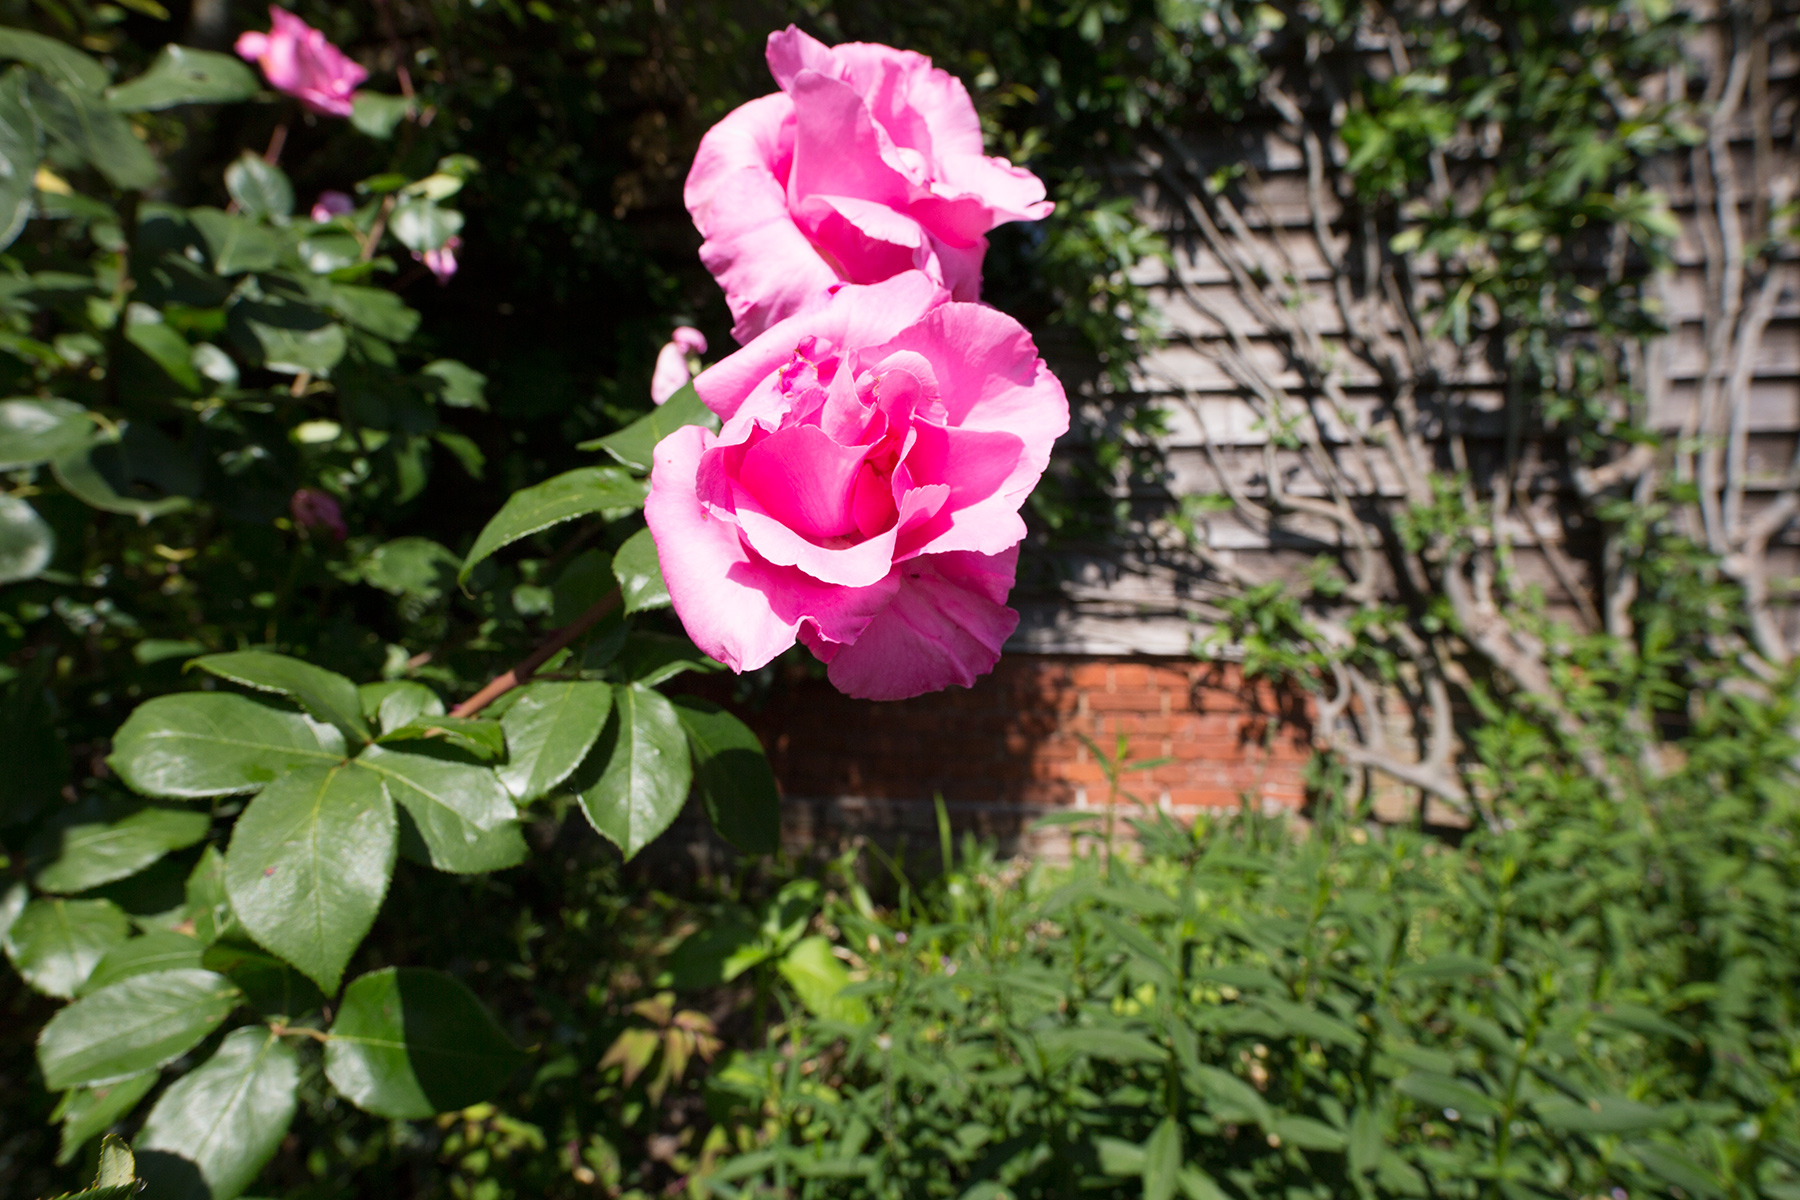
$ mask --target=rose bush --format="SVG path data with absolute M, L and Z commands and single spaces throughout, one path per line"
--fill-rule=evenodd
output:
M 1022 325 L 992 308 L 958 301 L 923 272 L 911 271 L 876 285 L 843 285 L 822 305 L 781 322 L 694 380 L 700 399 L 725 422 L 718 435 L 696 425 L 680 428 L 657 444 L 646 515 L 675 608 L 696 645 L 737 671 L 759 668 L 799 640 L 829 666 L 829 679 L 847 695 L 895 700 L 973 680 L 992 668 L 1019 615 L 1005 605 L 1025 527 L 1018 511 L 1047 466 L 1052 444 L 1069 427 L 1067 398 Z
M 820 302 L 837 283 L 877 283 L 906 271 L 920 270 L 962 302 L 979 298 L 987 232 L 1008 221 L 1040 219 L 1052 212 L 1042 182 L 1030 172 L 985 154 L 979 121 L 964 84 L 922 55 L 875 44 L 853 43 L 828 47 L 791 26 L 768 37 L 767 62 L 782 91 L 750 102 L 730 113 L 704 137 L 687 180 L 684 200 L 704 238 L 702 260 L 727 293 L 736 339 L 745 344 L 777 322 Z

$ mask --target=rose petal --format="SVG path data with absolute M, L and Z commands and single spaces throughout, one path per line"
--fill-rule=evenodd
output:
M 782 429 L 766 437 L 745 453 L 736 477 L 768 515 L 807 538 L 819 540 L 849 535 L 857 529 L 852 510 L 853 492 L 869 448 L 841 446 L 817 426 L 803 425 Z

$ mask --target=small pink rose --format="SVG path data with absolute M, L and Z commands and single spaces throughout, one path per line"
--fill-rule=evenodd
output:
M 962 301 L 979 299 L 986 232 L 1008 221 L 1041 219 L 1052 210 L 1041 181 L 1028 171 L 984 154 L 979 120 L 963 84 L 916 53 L 861 42 L 828 47 L 792 27 L 769 36 L 766 59 L 781 90 L 736 108 L 706 134 L 686 182 L 684 201 L 704 239 L 702 260 L 727 293 L 736 339 L 745 344 L 772 324 L 814 305 L 834 283 L 874 283 L 908 270 L 920 269 Z
M 234 48 L 240 57 L 258 63 L 271 87 L 300 99 L 309 109 L 329 116 L 350 117 L 355 89 L 369 76 L 367 70 L 347 57 L 318 30 L 290 12 L 273 5 L 269 9 L 272 27 L 268 33 L 248 31 L 237 40 Z
M 348 194 L 341 191 L 327 190 L 320 193 L 309 213 L 310 219 L 318 223 L 329 222 L 338 216 L 353 213 L 356 207 L 354 199 Z
M 435 276 L 440 285 L 445 285 L 458 269 L 456 254 L 462 244 L 461 236 L 451 235 L 441 247 L 421 252 L 414 252 L 413 257 L 424 264 Z
M 690 327 L 682 326 L 672 331 L 671 340 L 661 348 L 654 368 L 650 390 L 653 403 L 660 405 L 687 383 L 692 375 L 688 356 L 703 354 L 707 348 L 706 339 L 699 331 Z
M 675 610 L 698 647 L 737 671 L 759 668 L 799 640 L 826 664 L 833 685 L 856 698 L 897 699 L 972 681 L 991 669 L 1019 617 L 1005 605 L 1025 527 L 1018 513 L 1070 419 L 1066 397 L 1021 325 L 990 307 L 958 302 L 922 273 L 910 272 L 875 285 L 843 287 L 820 307 L 783 321 L 694 380 L 701 399 L 725 422 L 719 434 L 687 425 L 657 445 L 646 514 Z
M 321 531 L 328 533 L 337 541 L 343 541 L 348 534 L 340 507 L 335 499 L 325 492 L 310 488 L 300 488 L 291 496 L 289 506 L 291 514 L 297 526 L 304 532 Z

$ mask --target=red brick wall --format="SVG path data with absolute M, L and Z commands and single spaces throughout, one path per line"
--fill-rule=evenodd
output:
M 1311 725 L 1305 701 L 1262 682 L 1246 682 L 1236 664 L 1169 658 L 1060 656 L 1012 654 L 970 690 L 955 688 L 905 702 L 876 703 L 846 699 L 822 680 L 791 678 L 764 709 L 744 715 L 762 736 L 782 785 L 794 838 L 891 828 L 931 830 L 933 797 L 941 794 L 959 823 L 1006 839 L 1047 810 L 1105 805 L 1106 778 L 1081 734 L 1111 754 L 1121 733 L 1127 738 L 1129 759 L 1170 758 L 1163 766 L 1128 773 L 1121 786 L 1144 801 L 1188 818 L 1203 810 L 1237 811 L 1245 795 L 1261 807 L 1297 808 L 1303 799 L 1302 768 L 1310 753 Z

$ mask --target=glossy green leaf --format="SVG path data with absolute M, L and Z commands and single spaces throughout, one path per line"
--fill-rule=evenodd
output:
M 352 746 L 372 740 L 373 732 L 364 718 L 356 684 L 347 678 L 296 658 L 258 651 L 247 651 L 203 656 L 192 661 L 190 665 L 250 688 L 291 697 L 314 716 L 340 729 Z
M 249 99 L 259 91 L 258 80 L 246 64 L 233 56 L 171 44 L 165 45 L 147 70 L 130 80 L 111 88 L 106 94 L 108 106 L 120 112 L 155 111 L 192 103 L 226 103 Z
M 160 1073 L 153 1068 L 119 1080 L 69 1090 L 62 1097 L 52 1117 L 63 1125 L 61 1143 L 56 1160 L 59 1166 L 72 1161 L 89 1140 L 101 1134 L 129 1114 L 157 1082 Z
M 621 590 L 624 612 L 628 614 L 668 606 L 671 602 L 662 573 L 655 543 L 647 527 L 628 538 L 615 554 L 613 560 L 613 571 Z
M 590 822 L 630 859 L 667 828 L 681 810 L 691 785 L 692 769 L 685 735 L 671 703 L 660 694 L 635 683 L 615 688 L 613 713 L 592 756 L 600 768 L 598 779 L 581 790 L 580 803 Z
M 364 91 L 354 93 L 350 118 L 352 126 L 360 132 L 379 139 L 389 138 L 397 124 L 413 109 L 413 103 L 409 98 Z
M 177 932 L 155 932 L 132 938 L 114 947 L 105 954 L 80 990 L 83 995 L 128 978 L 161 971 L 200 968 L 204 944 L 194 938 Z
M 390 967 L 355 979 L 345 990 L 325 1052 L 325 1075 L 340 1093 L 366 1111 L 396 1119 L 419 1119 L 484 1101 L 501 1087 L 523 1058 L 478 999 L 453 977 L 438 971 Z
M 224 179 L 228 192 L 243 213 L 255 218 L 284 220 L 292 214 L 294 206 L 294 189 L 286 174 L 277 166 L 250 151 L 245 151 L 224 171 Z
M 0 28 L 0 60 L 15 60 L 29 64 L 53 79 L 88 92 L 100 92 L 110 81 L 110 74 L 100 62 L 64 42 L 18 28 Z
M 152 1108 L 137 1139 L 139 1173 L 148 1181 L 147 1196 L 172 1200 L 233 1200 L 245 1190 L 280 1146 L 295 1113 L 299 1068 L 294 1050 L 263 1026 L 250 1026 L 230 1032 L 210 1059 L 172 1084 Z
M 0 495 L 0 585 L 35 578 L 49 567 L 55 552 L 55 536 L 50 527 L 27 501 L 11 495 Z
M 157 364 L 171 379 L 190 393 L 198 393 L 204 390 L 200 373 L 193 367 L 191 346 L 178 330 L 165 323 L 152 320 L 128 320 L 124 331 L 127 341 Z
M 395 343 L 407 341 L 418 328 L 421 318 L 420 312 L 408 306 L 398 294 L 387 289 L 332 283 L 330 287 L 330 305 L 334 313 L 351 325 Z
M 23 230 L 34 210 L 35 175 L 42 156 L 42 130 L 24 100 L 24 78 L 21 70 L 16 68 L 0 78 L 0 251 L 12 244 Z
M 193 927 L 194 936 L 204 944 L 210 944 L 237 929 L 236 917 L 231 909 L 224 878 L 224 856 L 215 845 L 208 845 L 186 880 L 184 888 L 184 917 Z
M 241 999 L 238 990 L 224 977 L 201 969 L 180 969 L 133 976 L 84 996 L 57 1012 L 39 1034 L 37 1056 L 47 1086 L 55 1090 L 121 1078 L 164 1064 L 184 1054 L 220 1024 Z
M 260 350 L 264 367 L 277 373 L 325 376 L 342 360 L 348 348 L 348 339 L 342 326 L 335 323 L 314 324 L 310 323 L 298 324 L 275 323 L 251 317 L 245 321 Z
M 139 465 L 132 462 L 130 449 L 117 437 L 102 437 L 83 448 L 52 461 L 52 471 L 58 483 L 79 501 L 95 509 L 134 517 L 143 523 L 192 507 L 190 499 L 182 495 L 161 493 L 138 478 Z
M 687 671 L 710 673 L 721 669 L 720 665 L 699 651 L 687 637 L 632 630 L 611 663 L 611 673 L 621 681 L 655 687 Z
M 273 270 L 279 263 L 282 250 L 282 238 L 277 232 L 255 220 L 213 208 L 202 207 L 187 210 L 188 219 L 204 241 L 213 269 L 218 275 L 228 276 L 251 272 Z
M 613 593 L 617 586 L 611 571 L 611 555 L 597 549 L 588 549 L 581 552 L 562 569 L 551 589 L 553 601 L 550 620 L 553 625 L 561 627 L 576 621 L 589 609 Z
M 646 474 L 652 469 L 651 453 L 655 445 L 675 429 L 690 425 L 701 425 L 716 432 L 720 427 L 719 419 L 702 403 L 691 382 L 685 385 L 664 403 L 618 432 L 581 445 L 581 449 L 602 449 L 629 469 Z
M 484 411 L 488 408 L 485 397 L 486 376 L 463 363 L 452 359 L 438 359 L 421 367 L 421 373 L 434 381 L 438 388 L 438 400 L 449 407 L 476 409 Z
M 161 174 L 158 162 L 124 117 L 109 108 L 93 93 L 32 75 L 28 80 L 24 94 L 32 112 L 50 139 L 94 166 L 114 187 L 127 190 L 142 190 L 155 186 Z
M 597 513 L 641 507 L 647 492 L 645 485 L 618 468 L 589 467 L 567 472 L 543 483 L 514 493 L 494 518 L 483 529 L 465 559 L 457 577 L 464 582 L 475 566 L 505 546 L 556 524 Z
M 444 208 L 428 199 L 415 198 L 403 201 L 394 208 L 389 221 L 389 227 L 395 237 L 409 250 L 417 254 L 441 248 L 448 239 L 459 232 L 463 223 L 462 214 L 453 209 Z
M 383 745 L 413 741 L 432 741 L 457 748 L 485 761 L 495 761 L 506 755 L 506 744 L 501 722 L 488 719 L 435 716 L 417 718 L 381 735 L 379 740 Z
M 502 717 L 508 761 L 497 769 L 498 778 L 520 804 L 543 796 L 571 776 L 600 736 L 612 708 L 612 686 L 598 681 L 571 680 L 528 683 Z
M 0 401 L 0 470 L 10 470 L 49 461 L 80 449 L 94 436 L 95 426 L 86 409 L 79 404 L 61 399 L 20 398 Z
M 62 829 L 58 856 L 38 872 L 34 880 L 40 889 L 64 894 L 82 891 L 133 875 L 171 851 L 190 846 L 205 836 L 211 822 L 206 813 L 149 807 L 111 823 L 87 823 Z
M 780 845 L 780 796 L 773 772 L 760 741 L 752 731 L 733 715 L 706 700 L 684 696 L 671 699 L 688 740 L 694 764 L 694 783 L 710 819 L 720 836 L 747 854 L 773 853 Z
M 325 997 L 313 983 L 286 961 L 245 940 L 226 938 L 206 948 L 198 965 L 228 977 L 241 990 L 247 1003 L 265 1017 L 295 1017 L 319 1009 L 325 1002 Z
M 308 766 L 323 766 L 343 759 L 344 751 L 341 735 L 298 714 L 279 711 L 242 696 L 225 693 L 184 693 L 156 698 L 137 707 L 115 736 L 109 765 L 129 787 L 145 795 L 179 799 L 198 798 L 255 791 L 289 771 Z
M 453 589 L 455 574 L 460 561 L 450 550 L 435 541 L 420 537 L 401 537 L 376 546 L 360 564 L 360 570 L 366 582 L 395 596 L 414 596 L 426 602 L 433 602 Z
M 871 1017 L 861 997 L 841 995 L 851 982 L 848 968 L 833 954 L 831 943 L 822 936 L 811 936 L 796 942 L 781 960 L 778 969 L 810 1012 L 822 1018 L 857 1025 L 865 1024 Z
M 439 805 L 417 804 L 400 810 L 400 853 L 409 859 L 454 874 L 490 873 L 519 865 L 528 857 L 529 850 L 518 822 L 508 821 L 484 830 L 460 818 L 453 812 Z
M 117 905 L 103 899 L 71 900 L 52 898 L 30 901 L 16 917 L 0 941 L 13 965 L 32 988 L 49 995 L 68 999 L 76 994 L 108 951 L 130 937 L 131 927 L 127 915 Z
M 444 715 L 445 710 L 441 697 L 424 685 L 404 679 L 359 685 L 358 694 L 364 716 L 384 733 L 404 725 L 422 716 Z
M 517 818 L 517 808 L 491 768 L 373 745 L 356 762 L 357 767 L 378 774 L 393 799 L 418 815 L 420 809 L 442 808 L 479 829 L 489 829 Z
M 392 804 L 378 777 L 353 763 L 294 771 L 262 791 L 239 816 L 226 856 L 225 885 L 240 923 L 258 943 L 295 965 L 328 993 L 335 992 L 345 966 L 372 925 L 387 891 L 396 856 L 397 830 Z

